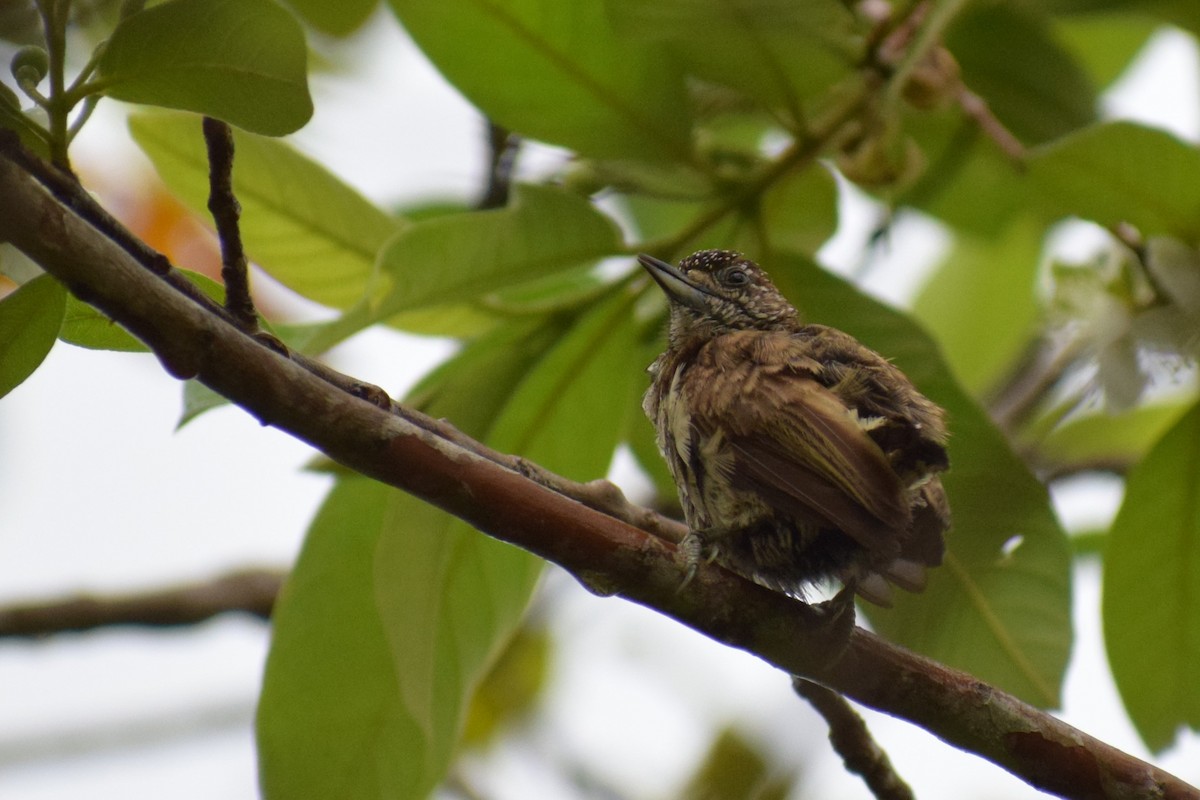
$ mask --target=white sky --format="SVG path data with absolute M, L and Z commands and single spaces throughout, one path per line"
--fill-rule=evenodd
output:
M 180 408 L 179 387 L 147 356 L 97 354 L 59 344 L 37 374 L 0 403 L 0 603 L 56 597 L 75 591 L 121 591 L 203 578 L 246 565 L 280 565 L 290 560 L 328 481 L 298 469 L 312 454 L 307 447 L 231 408 L 206 415 L 177 434 L 172 430 Z M 30 642 L 0 642 L 0 798 L 15 800 L 62 798 L 251 798 L 257 796 L 251 722 L 267 642 L 265 625 L 233 617 L 175 633 L 113 631 Z M 543 713 L 547 734 L 506 747 L 483 761 L 497 780 L 486 792 L 495 798 L 557 797 L 567 790 L 546 778 L 538 763 L 547 753 L 582 762 L 633 797 L 671 797 L 707 746 L 712 726 L 734 722 L 790 764 L 811 756 L 806 786 L 812 797 L 869 797 L 859 781 L 845 774 L 824 743 L 824 726 L 790 692 L 787 677 L 635 606 L 592 597 L 558 573 L 543 588 L 554 599 L 550 624 L 560 644 Z M 359 40 L 366 74 L 316 80 L 317 115 L 295 141 L 373 199 L 384 203 L 442 190 L 474 194 L 482 167 L 480 120 L 388 22 Z M 922 799 L 1040 796 L 1001 770 L 950 748 L 906 723 L 868 714 L 872 730 Z M 1112 95 L 1109 112 L 1152 121 L 1195 141 L 1200 135 L 1196 53 L 1186 36 L 1164 35 Z M 1068 680 L 1065 719 L 1119 748 L 1146 757 L 1120 707 L 1101 656 L 1096 565 L 1085 565 L 1079 577 L 1075 613 L 1079 639 Z M 369 332 L 338 351 L 339 367 L 399 394 L 446 349 L 443 344 L 382 332 Z M 79 146 L 77 161 L 118 180 L 137 156 L 121 138 L 120 113 L 104 106 Z M 873 275 L 915 274 L 941 247 L 936 227 L 913 221 L 895 231 L 892 251 L 907 254 L 907 270 L 875 269 Z M 859 200 L 850 199 L 845 229 L 824 255 L 845 268 L 853 265 L 869 222 Z M 1091 483 L 1062 493 L 1064 515 L 1111 514 L 1118 492 Z M 1200 783 L 1200 740 L 1193 736 L 1160 762 L 1175 773 Z M 913 278 L 872 287 L 887 298 L 904 297 L 913 285 Z

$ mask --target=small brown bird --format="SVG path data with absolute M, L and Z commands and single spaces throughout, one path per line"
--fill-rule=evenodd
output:
M 948 468 L 944 411 L 917 391 L 901 371 L 843 331 L 804 323 L 758 265 L 733 252 L 708 249 L 684 259 L 678 268 L 645 254 L 637 258 L 667 295 L 670 312 L 668 349 L 648 368 L 653 380 L 643 403 L 676 483 L 690 532 L 682 544 L 692 574 L 706 555 L 761 584 L 802 598 L 809 585 L 831 578 L 876 604 L 890 605 L 890 582 L 913 592 L 924 588 L 925 567 L 941 564 L 950 512 L 938 473 Z

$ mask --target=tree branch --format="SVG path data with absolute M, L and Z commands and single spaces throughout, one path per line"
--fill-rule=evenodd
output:
M 912 790 L 894 770 L 887 755 L 873 739 L 863 720 L 843 697 L 828 688 L 799 677 L 793 677 L 793 687 L 796 693 L 808 701 L 826 721 L 829 727 L 829 739 L 848 771 L 861 776 L 873 795 L 880 800 L 914 800 Z
M 919 656 L 858 628 L 840 643 L 811 607 L 706 564 L 683 592 L 679 588 L 685 567 L 670 543 L 552 489 L 456 440 L 349 394 L 236 327 L 145 268 L 103 231 L 62 203 L 0 148 L 0 233 L 80 296 L 145 341 L 175 377 L 196 377 L 261 420 L 313 445 L 344 465 L 430 502 L 485 532 L 563 566 L 594 592 L 616 595 L 654 609 L 721 642 L 748 651 L 791 674 L 813 679 L 863 704 L 916 723 L 954 745 L 988 758 L 1036 787 L 1066 797 L 1127 797 L 1200 798 L 1200 792 L 1164 771 L 1121 752 L 979 680 Z
M 213 581 L 159 591 L 120 597 L 100 597 L 82 596 L 52 603 L 32 604 L 0 609 L 0 637 L 37 637 L 71 631 L 83 631 L 118 625 L 169 627 L 196 624 L 228 611 L 244 612 L 265 620 L 269 618 L 285 572 L 265 570 L 245 570 L 223 576 Z
M 501 208 L 507 204 L 517 157 L 520 151 L 521 139 L 507 129 L 488 119 L 487 124 L 488 164 L 485 188 L 476 204 L 476 209 L 486 209 Z
M 234 142 L 232 132 L 228 124 L 210 117 L 204 117 L 202 123 L 209 164 L 209 179 L 210 189 L 208 208 L 213 218 L 218 236 L 222 258 L 222 281 L 225 287 L 225 307 L 244 331 L 253 332 L 258 329 L 257 315 L 250 292 L 247 262 L 239 226 L 241 207 L 234 193 L 232 182 L 234 155 Z

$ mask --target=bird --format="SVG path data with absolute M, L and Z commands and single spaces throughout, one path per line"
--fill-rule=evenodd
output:
M 843 586 L 834 599 L 852 606 L 855 594 L 881 607 L 893 604 L 892 585 L 917 593 L 925 587 L 927 568 L 941 564 L 951 512 L 939 474 L 948 469 L 946 412 L 918 391 L 900 369 L 844 331 L 805 322 L 758 264 L 730 250 L 704 250 L 686 257 L 676 266 L 644 253 L 636 258 L 667 296 L 669 315 L 666 350 L 647 368 L 652 380 L 642 402 L 677 488 L 689 532 L 679 546 L 686 560 L 685 586 L 705 560 L 712 560 L 762 585 L 805 601 L 812 589 L 836 579 Z

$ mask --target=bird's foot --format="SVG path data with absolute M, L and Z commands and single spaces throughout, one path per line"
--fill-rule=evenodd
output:
M 848 642 L 856 622 L 855 597 L 855 588 L 853 584 L 847 584 L 832 598 L 823 602 L 810 604 L 810 608 L 816 613 L 816 624 L 820 626 L 822 634 L 828 636 L 830 644 L 829 651 L 833 660 L 840 656 Z
M 703 538 L 695 532 L 690 531 L 677 545 L 678 552 L 682 555 L 685 567 L 685 576 L 677 591 L 682 591 L 694 578 L 701 563 L 710 562 L 714 554 L 705 559 L 705 544 Z

